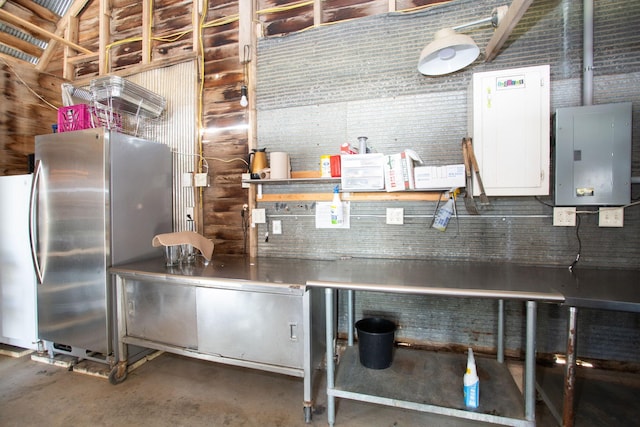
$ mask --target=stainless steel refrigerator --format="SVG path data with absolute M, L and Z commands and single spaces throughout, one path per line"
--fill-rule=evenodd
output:
M 29 241 L 28 217 L 29 209 L 29 197 L 32 181 L 32 174 L 0 176 L 0 343 L 33 350 L 37 350 L 36 281 L 31 256 Z
M 90 129 L 39 136 L 35 140 L 35 168 L 31 200 L 30 225 L 32 250 L 37 279 L 38 335 L 50 353 L 61 353 L 90 359 L 97 355 L 96 361 L 115 353 L 115 314 L 113 280 L 108 271 L 110 266 L 162 255 L 151 243 L 154 235 L 172 231 L 172 158 L 169 146 L 102 129 Z

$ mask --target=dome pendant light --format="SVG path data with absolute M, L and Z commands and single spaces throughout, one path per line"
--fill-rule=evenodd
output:
M 440 30 L 435 33 L 434 40 L 422 50 L 418 64 L 418 71 L 424 75 L 433 76 L 446 74 L 454 72 L 464 68 L 475 61 L 479 55 L 480 51 L 473 39 L 469 36 L 457 33 L 456 30 L 489 22 L 496 28 L 500 21 L 506 14 L 509 6 L 500 6 L 492 11 L 492 15 L 489 17 L 450 28 L 445 28 Z

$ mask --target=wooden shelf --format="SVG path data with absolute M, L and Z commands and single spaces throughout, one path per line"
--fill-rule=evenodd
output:
M 339 177 L 335 178 L 327 177 L 319 177 L 297 178 L 291 178 L 285 179 L 251 179 L 241 181 L 244 183 L 255 184 L 260 185 L 281 184 L 288 184 L 321 183 L 339 183 L 341 179 Z
M 405 192 L 344 192 L 340 194 L 343 201 L 436 201 L 442 196 L 442 192 L 427 192 L 407 191 Z M 275 194 L 262 194 L 262 197 L 257 198 L 257 202 L 274 202 L 297 201 L 331 201 L 333 196 L 332 193 L 279 193 Z
M 388 192 L 384 190 L 374 191 L 341 191 L 341 199 L 344 201 L 436 201 L 442 197 L 442 193 L 448 189 L 440 190 L 413 190 L 392 192 Z M 292 173 L 292 177 L 287 179 L 254 179 L 244 180 L 241 182 L 256 185 L 282 185 L 305 184 L 329 184 L 340 183 L 341 177 L 321 177 L 319 171 L 298 171 Z M 270 193 L 266 194 L 259 192 L 256 199 L 257 202 L 315 201 L 331 201 L 333 196 L 332 192 L 287 193 Z

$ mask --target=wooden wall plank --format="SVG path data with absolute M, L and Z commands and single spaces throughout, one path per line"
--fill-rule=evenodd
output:
M 52 133 L 51 124 L 57 123 L 57 110 L 48 105 L 31 92 L 30 88 L 47 101 L 56 106 L 60 106 L 59 89 L 62 79 L 58 77 L 41 73 L 29 65 L 22 64 L 18 61 L 2 56 L 0 60 L 0 91 L 4 100 L 0 105 L 0 175 L 14 175 L 28 172 L 27 155 L 34 152 L 35 135 L 48 133 Z

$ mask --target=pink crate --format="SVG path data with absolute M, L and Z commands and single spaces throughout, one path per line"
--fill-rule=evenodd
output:
M 91 113 L 90 107 L 86 104 L 71 105 L 73 106 L 61 107 L 58 110 L 58 132 L 65 132 L 93 128 Z

